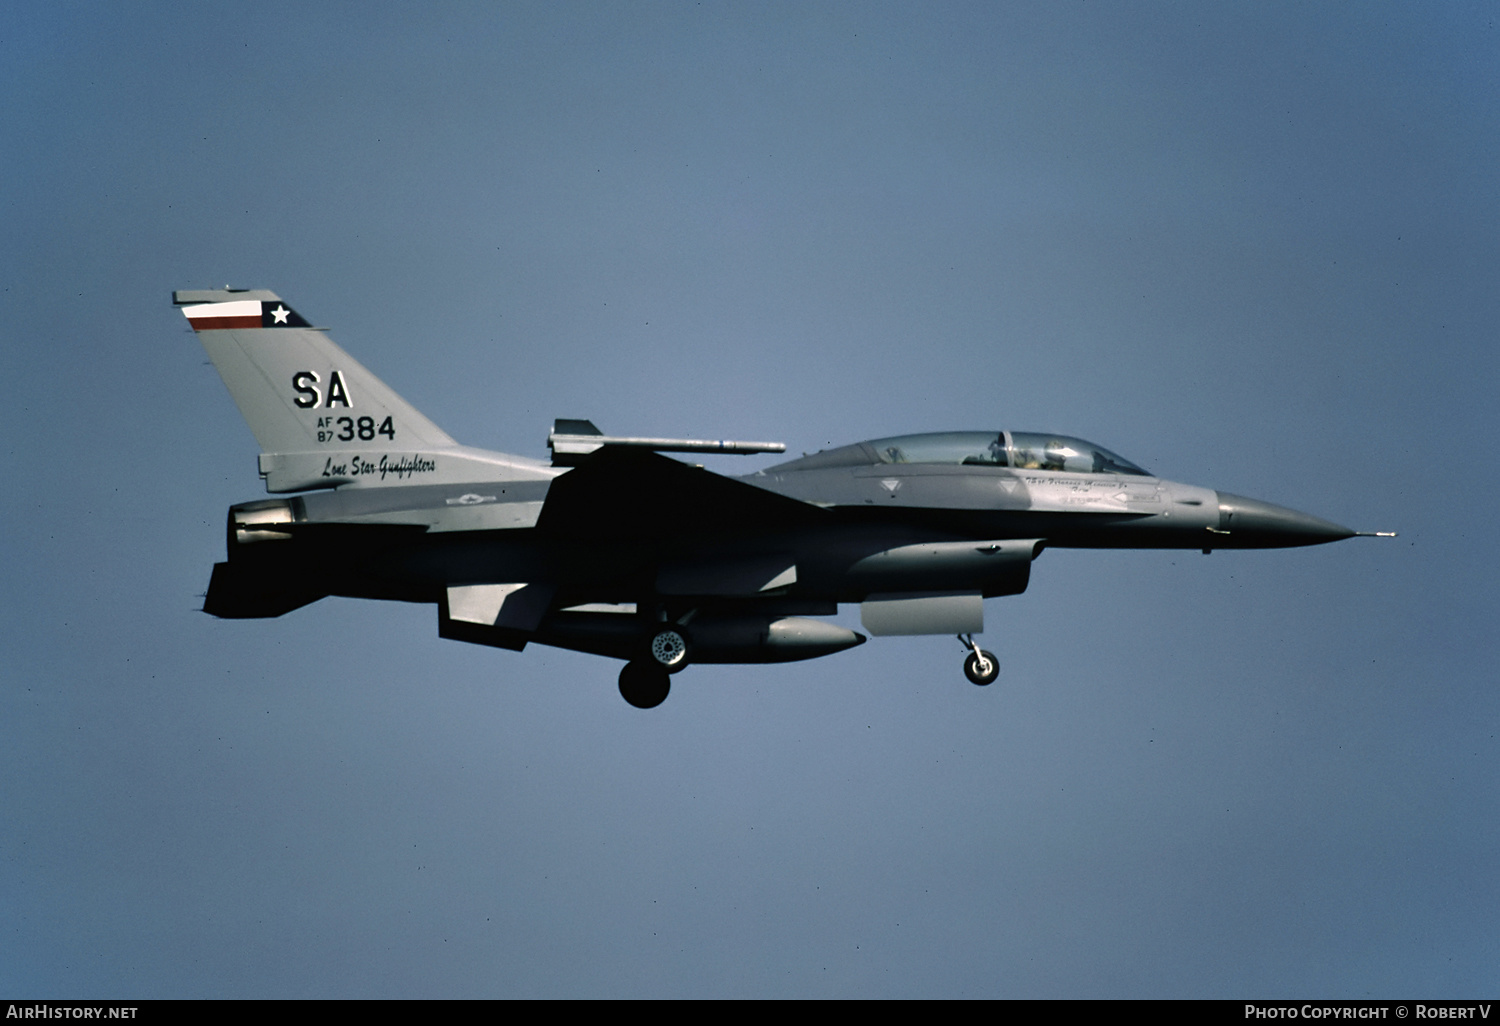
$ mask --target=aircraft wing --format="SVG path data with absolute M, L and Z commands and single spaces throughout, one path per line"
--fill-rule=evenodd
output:
M 828 523 L 829 514 L 824 509 L 646 451 L 605 447 L 584 458 L 577 467 L 553 481 L 537 525 L 542 531 L 563 537 L 593 540 L 652 540 L 763 532 Z

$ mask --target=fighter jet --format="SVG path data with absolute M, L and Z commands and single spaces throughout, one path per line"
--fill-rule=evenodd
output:
M 735 479 L 661 454 L 784 452 L 780 443 L 609 436 L 583 419 L 557 419 L 549 435 L 550 462 L 460 445 L 268 290 L 178 290 L 174 296 L 260 444 L 258 471 L 273 498 L 232 505 L 227 516 L 228 559 L 214 566 L 203 611 L 224 618 L 276 617 L 329 595 L 435 604 L 440 637 L 520 651 L 532 642 L 624 660 L 618 689 L 630 705 L 650 709 L 668 697 L 671 676 L 693 664 L 783 662 L 826 656 L 866 642 L 865 635 L 813 617 L 835 615 L 841 603 L 859 603 L 863 627 L 872 635 L 954 634 L 966 652 L 963 672 L 977 686 L 996 680 L 1000 662 L 975 641 L 984 624 L 983 599 L 1024 593 L 1034 560 L 1048 547 L 1203 550 L 1303 546 L 1369 534 L 1251 498 L 1165 480 L 1100 445 L 1067 435 L 994 429 L 888 437 L 817 452 Z

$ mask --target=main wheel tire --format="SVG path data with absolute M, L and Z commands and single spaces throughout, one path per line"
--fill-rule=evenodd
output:
M 998 678 L 1000 671 L 1000 665 L 993 653 L 981 649 L 978 653 L 971 653 L 966 659 L 964 665 L 964 672 L 971 683 L 980 686 L 987 686 Z
M 619 675 L 619 690 L 626 702 L 636 708 L 647 709 L 657 707 L 667 698 L 670 688 L 669 674 L 664 668 L 647 661 L 633 661 L 626 664 Z
M 653 636 L 649 648 L 650 658 L 669 673 L 674 673 L 686 667 L 688 660 L 689 649 L 687 640 L 683 633 L 674 629 L 663 629 Z

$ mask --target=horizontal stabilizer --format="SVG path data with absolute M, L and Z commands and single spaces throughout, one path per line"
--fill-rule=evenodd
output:
M 326 590 L 308 585 L 281 572 L 266 572 L 247 566 L 230 563 L 217 563 L 214 567 L 203 611 L 218 618 L 266 618 L 277 617 L 328 595 Z
M 439 637 L 519 651 L 523 650 L 548 610 L 556 590 L 555 585 L 543 582 L 452 586 L 447 588 L 439 605 Z
M 534 631 L 546 613 L 556 588 L 550 584 L 513 583 L 457 586 L 447 588 L 448 617 L 453 620 L 525 631 Z

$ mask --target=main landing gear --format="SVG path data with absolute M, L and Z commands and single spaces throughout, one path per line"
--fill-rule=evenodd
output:
M 668 628 L 659 631 L 651 638 L 647 658 L 632 660 L 622 669 L 619 679 L 619 689 L 622 696 L 631 706 L 644 709 L 657 707 L 666 699 L 670 690 L 670 675 L 686 667 L 688 660 L 688 645 L 686 637 L 678 630 Z
M 956 636 L 964 647 L 971 651 L 964 663 L 964 672 L 971 683 L 980 686 L 986 686 L 992 683 L 999 677 L 1000 665 L 993 653 L 980 649 L 972 634 L 962 635 Z
M 667 697 L 670 691 L 669 672 L 652 661 L 636 660 L 626 664 L 621 671 L 619 678 L 619 690 L 626 702 L 635 708 L 648 709 L 660 705 Z

